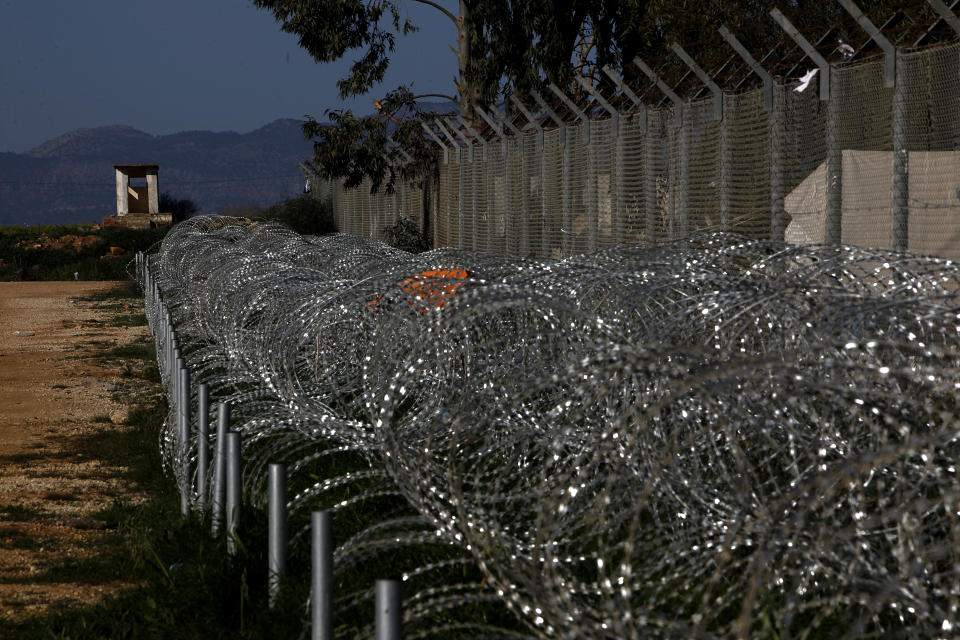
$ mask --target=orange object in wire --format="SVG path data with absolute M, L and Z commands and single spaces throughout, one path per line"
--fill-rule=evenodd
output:
M 435 308 L 442 308 L 470 275 L 469 271 L 459 268 L 451 269 L 435 269 L 423 271 L 405 279 L 396 286 L 413 297 L 408 303 L 418 312 L 425 313 Z M 375 312 L 378 305 L 382 302 L 383 296 L 378 296 L 365 304 Z

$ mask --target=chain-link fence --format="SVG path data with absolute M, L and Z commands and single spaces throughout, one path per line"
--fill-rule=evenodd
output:
M 960 43 L 919 50 L 898 50 L 895 87 L 885 86 L 885 58 L 829 67 L 829 99 L 821 99 L 816 78 L 804 88 L 801 82 L 776 83 L 772 102 L 765 104 L 763 88 L 724 95 L 722 117 L 711 98 L 662 109 L 641 108 L 610 118 L 567 124 L 542 133 L 527 130 L 518 135 L 502 135 L 484 145 L 451 147 L 427 193 L 410 185 L 399 185 L 396 195 L 370 194 L 369 183 L 349 191 L 334 183 L 329 190 L 341 230 L 381 240 L 383 229 L 404 216 L 427 230 L 435 247 L 459 247 L 520 256 L 559 257 L 625 243 L 668 241 L 704 231 L 729 230 L 750 236 L 799 243 L 840 242 L 863 246 L 902 249 L 960 259 Z

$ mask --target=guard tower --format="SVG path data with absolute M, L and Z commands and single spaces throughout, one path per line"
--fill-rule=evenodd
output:
M 158 172 L 159 168 L 158 164 L 119 164 L 114 166 L 116 173 L 117 217 L 123 217 L 130 213 L 151 214 L 159 214 Z M 145 179 L 145 184 L 137 185 L 131 183 L 131 179 Z
M 116 216 L 103 219 L 106 226 L 127 226 L 133 228 L 147 228 L 172 224 L 172 215 L 159 212 L 158 164 L 118 164 L 114 166 L 116 174 L 116 189 L 117 205 Z

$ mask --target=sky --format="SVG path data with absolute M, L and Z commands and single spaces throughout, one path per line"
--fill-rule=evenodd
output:
M 323 121 L 326 109 L 351 108 L 360 115 L 373 111 L 372 100 L 401 84 L 412 84 L 415 93 L 455 93 L 456 59 L 449 47 L 455 44 L 456 32 L 453 23 L 436 9 L 412 0 L 400 2 L 420 32 L 399 39 L 385 81 L 366 96 L 341 102 L 335 84 L 360 52 L 351 52 L 338 63 L 318 64 L 299 46 L 295 35 L 283 33 L 270 12 L 258 9 L 248 0 L 0 0 L 0 152 L 23 152 L 74 129 L 123 124 L 157 135 L 193 130 L 249 132 L 279 118 L 301 118 L 309 114 Z M 440 0 L 442 4 L 457 14 L 456 0 Z

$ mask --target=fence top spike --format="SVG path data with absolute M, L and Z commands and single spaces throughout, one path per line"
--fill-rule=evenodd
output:
M 714 97 L 715 105 L 715 114 L 717 120 L 722 119 L 723 115 L 723 93 L 721 89 L 713 80 L 679 44 L 675 43 L 670 46 L 674 52 L 684 63 L 701 81 L 710 90 Z
M 465 145 L 470 146 L 470 142 L 463 133 L 461 129 L 456 126 L 456 122 L 454 118 L 448 116 L 444 118 L 444 119 L 450 127 L 456 137 L 463 141 Z
M 463 128 L 475 139 L 480 142 L 482 146 L 486 147 L 488 143 L 486 139 L 481 136 L 463 117 L 464 116 L 458 114 L 456 118 Z
M 584 77 L 577 74 L 576 79 L 583 89 L 587 91 L 608 114 L 615 118 L 619 117 L 619 113 L 602 95 L 595 87 L 591 86 Z
M 521 112 L 540 134 L 543 134 L 543 129 L 538 120 L 515 94 L 510 94 L 510 99 L 518 108 Z
M 958 34 L 960 34 L 960 20 L 953 14 L 952 10 L 945 5 L 941 0 L 927 0 L 928 2 L 944 21 Z
M 558 88 L 555 84 L 551 83 L 549 87 L 552 92 L 560 98 L 572 113 L 576 114 L 579 119 L 586 123 L 589 120 L 584 111 L 577 106 L 562 90 Z
M 884 83 L 886 87 L 891 87 L 895 86 L 896 78 L 896 51 L 894 47 L 890 42 L 872 22 L 867 18 L 856 4 L 851 0 L 837 0 L 841 5 L 858 23 L 870 36 L 871 39 L 884 51 L 885 59 L 885 76 Z
M 645 63 L 638 57 L 634 57 L 633 62 L 644 74 L 648 76 L 665 95 L 678 107 L 682 107 L 683 102 L 677 94 Z
M 556 113 L 546 102 L 540 94 L 536 91 L 531 91 L 531 95 L 545 114 L 556 124 L 561 127 L 565 124 L 561 118 Z
M 509 129 L 517 136 L 522 135 L 520 130 L 515 126 L 510 118 L 503 112 L 497 107 L 493 107 L 492 110 L 493 114 Z
M 646 105 L 642 101 L 629 87 L 621 76 L 613 70 L 610 65 L 606 65 L 601 69 L 631 101 L 636 107 L 645 107 Z
M 490 116 L 485 109 L 476 108 L 475 110 L 495 133 L 500 137 L 503 138 L 503 128 L 502 124 L 494 122 Z
M 440 147 L 445 148 L 444 143 L 438 138 L 434 132 L 425 122 L 420 122 L 423 129 Z
M 434 120 L 436 124 L 441 131 L 454 148 L 459 148 L 459 145 L 455 137 L 446 127 L 440 117 L 436 117 Z

